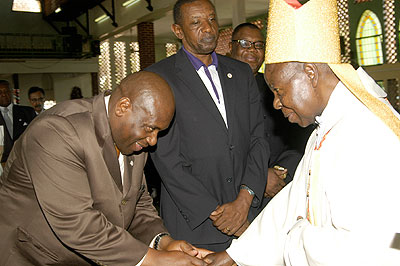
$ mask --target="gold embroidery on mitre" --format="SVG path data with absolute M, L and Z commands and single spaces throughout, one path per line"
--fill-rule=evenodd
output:
M 321 63 L 341 63 L 338 23 L 337 0 L 310 0 L 297 10 L 282 0 L 270 0 L 268 20 L 265 63 L 267 64 L 293 61 Z

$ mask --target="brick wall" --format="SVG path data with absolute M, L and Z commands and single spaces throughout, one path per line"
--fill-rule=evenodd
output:
M 149 66 L 154 63 L 155 63 L 155 55 L 154 32 L 154 26 L 152 22 L 143 22 L 138 24 L 137 29 L 138 33 L 138 37 L 140 56 L 140 65 L 141 69 L 143 69 Z

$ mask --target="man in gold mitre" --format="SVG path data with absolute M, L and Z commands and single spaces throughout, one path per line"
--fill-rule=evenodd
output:
M 303 157 L 295 173 L 294 180 L 275 196 L 239 239 L 233 241 L 230 247 L 224 252 L 212 254 L 205 258 L 210 265 L 285 265 L 352 265 L 400 265 L 400 163 L 399 159 L 400 143 L 400 123 L 399 116 L 385 99 L 386 94 L 362 68 L 355 70 L 350 64 L 341 64 L 336 0 L 310 0 L 302 5 L 296 0 L 270 0 L 265 66 L 265 78 L 275 97 L 273 104 L 276 109 L 280 109 L 288 120 L 305 127 L 315 122 L 316 128 L 310 137 Z

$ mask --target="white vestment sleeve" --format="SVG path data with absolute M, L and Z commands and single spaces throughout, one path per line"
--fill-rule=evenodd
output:
M 283 248 L 287 233 L 290 227 L 286 230 L 283 227 L 286 217 L 289 195 L 290 188 L 292 183 L 289 183 L 282 191 L 278 193 L 257 217 L 239 239 L 233 240 L 232 245 L 226 250 L 229 255 L 238 265 L 245 266 L 283 265 Z
M 305 219 L 300 219 L 289 232 L 285 246 L 284 255 L 286 266 L 301 266 L 305 265 L 314 266 L 335 266 L 339 265 L 344 266 L 352 266 L 356 265 L 371 266 L 390 266 L 399 265 L 400 261 L 400 250 L 392 249 L 387 249 L 388 244 L 394 237 L 393 233 L 382 234 L 382 232 L 378 235 L 370 231 L 366 231 L 363 233 L 352 233 L 344 230 L 340 230 L 329 227 L 324 228 L 313 226 Z

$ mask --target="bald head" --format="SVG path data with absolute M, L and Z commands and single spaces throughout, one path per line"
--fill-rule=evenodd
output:
M 134 101 L 140 100 L 144 95 L 164 99 L 161 101 L 174 105 L 174 98 L 171 89 L 165 80 L 158 75 L 152 72 L 141 71 L 132 74 L 123 79 L 120 84 L 112 93 L 111 99 L 115 98 L 114 99 L 122 97 L 127 97 Z
M 115 143 L 119 149 L 124 154 L 130 154 L 148 146 L 154 146 L 157 142 L 157 135 L 159 131 L 166 129 L 169 125 L 174 115 L 175 105 L 173 94 L 171 89 L 164 79 L 152 72 L 141 71 L 130 75 L 124 79 L 118 87 L 112 92 L 109 104 L 109 118 L 112 135 Z
M 286 118 L 292 123 L 296 123 L 303 127 L 305 127 L 315 122 L 315 117 L 321 115 L 327 104 L 330 96 L 339 81 L 326 63 L 315 63 L 285 62 L 287 63 L 266 64 L 264 77 L 275 96 L 273 104 L 275 109 L 281 110 Z

